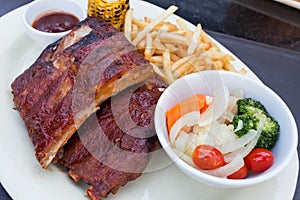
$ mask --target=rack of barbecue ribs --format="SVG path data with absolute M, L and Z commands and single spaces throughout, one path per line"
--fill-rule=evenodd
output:
M 71 137 L 89 116 L 99 110 L 101 103 L 128 87 L 146 81 L 154 75 L 151 65 L 138 53 L 133 45 L 124 37 L 123 33 L 119 31 L 104 21 L 100 21 L 94 18 L 87 18 L 81 22 L 67 35 L 58 41 L 46 47 L 39 57 L 30 67 L 14 80 L 11 86 L 14 98 L 13 100 L 26 126 L 30 138 L 34 146 L 36 158 L 39 161 L 43 168 L 47 168 L 55 157 L 58 151 Z
M 110 193 L 115 194 L 121 186 L 124 186 L 128 181 L 132 181 L 140 176 L 149 162 L 158 142 L 153 123 L 155 106 L 166 85 L 162 82 L 156 79 L 152 79 L 139 86 L 132 86 L 126 89 L 102 103 L 99 110 L 94 114 L 89 117 L 65 145 L 60 149 L 54 161 L 56 161 L 67 169 L 70 176 L 75 182 L 82 181 L 91 186 L 87 188 L 87 192 L 91 199 L 96 200 L 106 197 Z

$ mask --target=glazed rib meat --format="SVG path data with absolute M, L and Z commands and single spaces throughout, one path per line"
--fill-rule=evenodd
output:
M 147 80 L 154 75 L 151 65 L 138 53 L 133 45 L 125 38 L 123 34 L 104 21 L 100 21 L 94 18 L 88 18 L 81 22 L 66 36 L 57 42 L 50 45 L 44 50 L 32 66 L 15 79 L 11 86 L 14 97 L 14 102 L 24 121 L 35 149 L 37 159 L 44 168 L 47 168 L 58 151 L 67 141 L 87 118 L 98 109 L 100 104 L 108 98 L 116 94 L 120 91 L 132 85 Z
M 151 153 L 155 148 L 157 141 L 153 123 L 154 111 L 155 106 L 166 84 L 152 80 L 139 87 L 132 87 L 105 101 L 95 115 L 91 115 L 72 137 L 64 147 L 59 152 L 56 158 L 57 162 L 68 169 L 68 173 L 76 183 L 81 180 L 91 185 L 87 190 L 88 195 L 94 200 L 98 200 L 106 196 L 110 193 L 116 193 L 120 187 L 125 185 L 129 181 L 133 180 L 140 176 L 147 165 L 151 157 Z

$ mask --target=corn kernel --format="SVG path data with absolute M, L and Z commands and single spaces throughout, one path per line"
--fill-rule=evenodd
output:
M 89 0 L 88 3 L 88 16 L 93 16 L 99 19 L 106 21 L 110 23 L 116 28 L 120 30 L 123 30 L 124 22 L 126 13 L 129 8 L 129 0 Z

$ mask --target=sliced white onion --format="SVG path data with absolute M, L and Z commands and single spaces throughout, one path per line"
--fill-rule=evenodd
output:
M 244 90 L 240 88 L 239 89 L 233 90 L 230 94 L 230 96 L 233 96 L 239 99 L 245 98 L 244 97 Z
M 200 145 L 205 144 L 212 146 L 215 146 L 215 140 L 212 138 L 210 136 L 206 131 L 202 131 L 204 132 L 194 133 L 191 134 L 192 136 L 189 142 L 190 142 L 185 152 L 186 154 L 191 156 L 195 148 Z M 194 126 L 197 127 L 199 126 Z
M 190 165 L 196 168 L 198 167 L 194 164 L 194 163 L 191 157 L 192 156 L 189 156 L 177 149 L 173 148 L 173 150 L 176 154 L 177 156 Z
M 210 105 L 212 103 L 213 99 L 211 96 L 205 96 L 206 98 L 206 104 Z
M 189 139 L 189 135 L 183 131 L 180 131 L 176 138 L 175 139 L 174 144 L 174 148 L 176 148 L 181 151 L 184 152 L 185 152 L 187 144 Z
M 193 143 L 196 136 L 196 135 L 191 133 L 187 134 L 186 132 L 182 131 L 181 130 L 174 142 L 174 147 L 183 152 L 186 152 L 190 147 L 192 143 Z
M 249 132 L 241 137 L 229 143 L 224 145 L 219 145 L 215 147 L 223 154 L 226 154 L 234 151 L 244 146 L 250 142 L 250 141 L 254 139 L 254 137 L 259 133 L 255 130 L 249 130 Z
M 245 146 L 224 156 L 225 162 L 229 162 L 231 160 L 237 155 L 239 154 L 240 155 L 243 157 L 247 156 L 256 145 L 257 141 L 259 137 L 256 137 L 261 134 L 258 134 L 254 139 Z
M 230 161 L 231 160 L 237 155 L 239 154 L 240 155 L 243 157 L 247 156 L 252 150 L 256 145 L 259 138 L 261 134 L 263 126 L 263 122 L 261 120 L 257 130 L 257 133 L 253 140 L 252 140 L 246 145 L 238 149 L 237 150 L 225 155 L 224 158 L 226 162 Z
M 224 124 L 217 122 L 219 121 L 215 121 L 210 124 L 206 126 L 205 127 L 206 132 L 214 139 L 218 138 L 221 134 L 223 127 Z
M 209 124 L 216 120 L 225 113 L 226 110 L 228 106 L 229 100 L 229 92 L 227 87 L 223 86 L 212 92 L 213 99 L 211 104 L 208 108 L 204 113 L 202 113 L 199 124 L 200 126 L 204 126 Z
M 221 129 L 220 128 L 220 133 L 219 133 L 217 138 L 216 136 L 214 140 L 216 141 L 215 143 L 215 147 L 216 145 L 220 146 L 225 145 L 232 142 L 233 141 L 237 140 L 238 138 L 238 137 L 233 131 L 233 127 L 232 125 L 228 125 L 228 126 L 224 124 L 223 125 Z
M 236 103 L 239 99 L 238 98 L 233 96 L 229 96 L 229 103 L 227 109 L 227 111 L 231 111 L 230 112 L 234 110 L 235 110 L 236 105 L 237 107 Z
M 211 175 L 219 177 L 226 177 L 234 173 L 240 169 L 240 168 L 244 166 L 244 161 L 242 156 L 238 154 L 234 158 L 231 162 L 223 166 L 213 170 L 200 170 Z
M 233 131 L 236 132 L 242 129 L 243 127 L 243 122 L 244 121 L 240 120 L 238 122 L 237 128 Z
M 227 122 L 232 122 L 235 115 L 233 112 L 229 111 L 225 111 L 225 113 L 217 120 L 218 122 L 223 124 Z
M 172 146 L 174 147 L 175 145 L 175 141 L 179 133 L 182 128 L 182 127 L 187 126 L 192 126 L 199 123 L 200 121 L 200 112 L 198 111 L 193 111 L 195 112 L 190 112 L 184 115 L 176 121 L 172 127 L 171 126 L 170 135 L 170 141 Z
M 236 102 L 240 99 L 234 96 L 229 96 L 229 102 L 226 110 L 222 116 L 219 116 L 221 117 L 217 120 L 221 123 L 224 123 L 230 121 L 228 122 L 232 122 L 234 117 L 237 113 L 238 110 Z

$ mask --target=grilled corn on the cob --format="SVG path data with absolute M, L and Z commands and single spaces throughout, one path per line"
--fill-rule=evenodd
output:
M 89 0 L 88 3 L 88 16 L 93 16 L 106 21 L 108 22 L 115 27 L 120 30 L 123 30 L 125 16 L 127 11 L 129 8 L 129 0 Z

